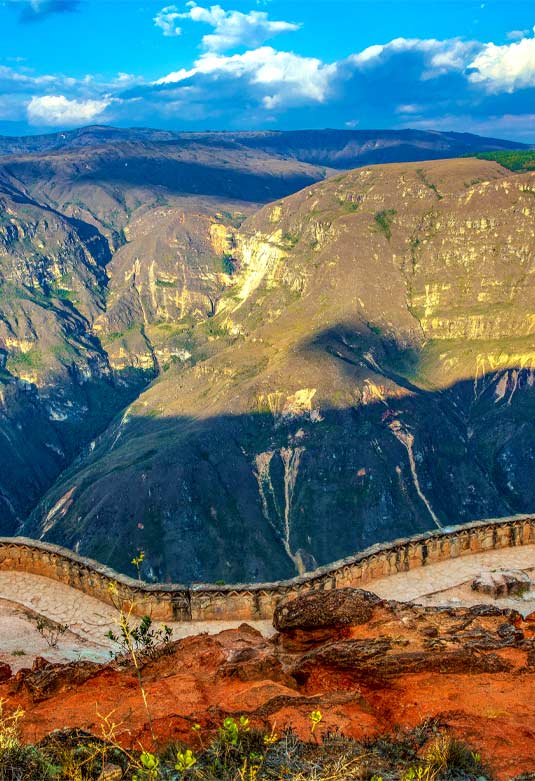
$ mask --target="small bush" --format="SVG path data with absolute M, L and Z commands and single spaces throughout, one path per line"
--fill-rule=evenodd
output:
M 383 233 L 383 234 L 389 241 L 392 235 L 391 228 L 393 219 L 398 212 L 394 209 L 388 209 L 376 213 L 374 217 L 375 222 L 378 227 L 379 231 Z
M 426 757 L 427 764 L 430 769 L 439 773 L 459 771 L 469 774 L 477 773 L 481 771 L 481 758 L 479 754 L 472 751 L 466 744 L 451 736 L 445 735 L 441 735 L 432 743 L 427 752 Z
M 221 263 L 222 269 L 224 273 L 229 275 L 233 275 L 235 271 L 235 261 L 231 253 L 224 253 L 221 259 Z

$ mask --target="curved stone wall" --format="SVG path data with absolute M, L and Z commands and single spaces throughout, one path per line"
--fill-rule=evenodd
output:
M 147 584 L 118 573 L 90 559 L 82 557 L 62 547 L 21 537 L 11 538 L 0 537 L 0 569 L 28 572 L 48 577 L 82 591 L 107 603 L 111 603 L 110 583 L 116 583 L 118 597 L 125 603 L 135 602 L 137 615 L 149 614 L 157 621 L 223 620 L 247 620 L 270 619 L 280 598 L 292 597 L 312 589 L 330 589 L 350 586 L 371 588 L 373 580 L 426 565 L 470 554 L 520 545 L 535 544 L 535 516 L 520 515 L 507 518 L 484 520 L 372 546 L 357 554 L 287 581 L 219 586 L 204 584 L 187 587 L 175 584 Z

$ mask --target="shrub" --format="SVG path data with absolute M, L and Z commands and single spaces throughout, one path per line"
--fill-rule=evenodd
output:
M 397 212 L 395 209 L 390 209 L 386 210 L 383 210 L 375 214 L 374 219 L 378 227 L 379 231 L 383 233 L 383 234 L 389 241 L 391 237 L 391 227 L 393 219 Z

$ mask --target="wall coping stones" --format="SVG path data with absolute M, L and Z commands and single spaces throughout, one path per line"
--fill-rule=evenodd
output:
M 173 583 L 145 583 L 118 572 L 98 562 L 55 544 L 22 537 L 0 537 L 0 570 L 17 570 L 43 575 L 78 589 L 105 602 L 110 602 L 109 583 L 116 582 L 121 599 L 144 599 L 139 614 L 150 612 L 153 617 L 171 620 L 222 620 L 271 618 L 276 604 L 282 598 L 310 589 L 364 584 L 391 574 L 472 553 L 524 544 L 535 544 L 535 515 L 516 515 L 503 518 L 485 519 L 373 545 L 355 554 L 290 579 L 266 583 L 244 583 L 219 585 L 200 583 L 189 586 Z M 370 571 L 366 571 L 371 564 L 378 565 Z M 462 546 L 454 547 L 457 541 L 463 541 Z

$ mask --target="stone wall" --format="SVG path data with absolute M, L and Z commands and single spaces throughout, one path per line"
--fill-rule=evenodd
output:
M 108 603 L 114 600 L 124 603 L 135 602 L 137 614 L 149 614 L 156 620 L 163 621 L 271 619 L 276 604 L 282 598 L 291 598 L 309 590 L 352 586 L 373 589 L 373 580 L 433 563 L 475 553 L 520 545 L 535 544 L 535 516 L 522 515 L 499 519 L 484 520 L 373 546 L 357 554 L 287 581 L 219 586 L 203 584 L 189 587 L 173 584 L 146 584 L 118 573 L 92 560 L 80 556 L 62 547 L 25 538 L 0 538 L 0 569 L 28 572 L 54 579 Z M 110 584 L 116 584 L 116 597 L 110 593 Z

